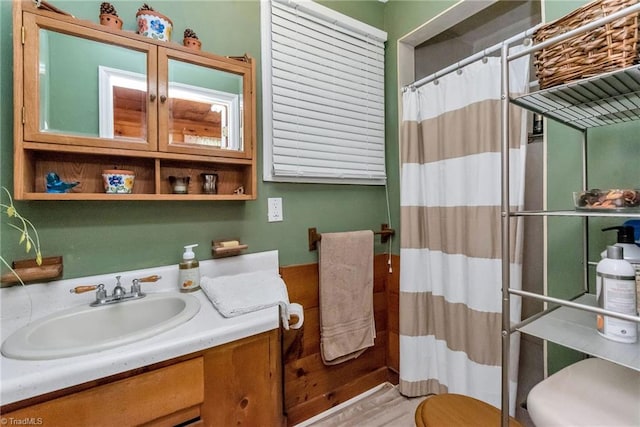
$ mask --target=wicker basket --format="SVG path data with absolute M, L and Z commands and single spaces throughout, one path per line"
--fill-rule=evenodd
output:
M 536 74 L 541 89 L 559 85 L 594 75 L 631 66 L 637 61 L 638 21 L 638 14 L 634 13 L 585 33 L 575 36 L 537 51 L 535 57 Z M 555 21 L 545 25 L 537 30 L 534 35 L 534 43 L 539 43 L 558 35 L 637 3 L 638 0 L 596 0 Z

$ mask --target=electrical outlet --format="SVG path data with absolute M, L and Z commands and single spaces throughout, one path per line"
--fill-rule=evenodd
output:
M 278 197 L 279 198 L 268 198 L 268 222 L 274 222 L 283 221 L 283 217 L 282 198 Z

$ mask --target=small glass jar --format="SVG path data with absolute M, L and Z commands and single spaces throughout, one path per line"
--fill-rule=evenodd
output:
M 189 185 L 190 177 L 186 176 L 187 177 L 181 177 L 169 176 L 169 180 L 172 186 L 172 190 L 174 194 L 188 194 L 188 189 Z

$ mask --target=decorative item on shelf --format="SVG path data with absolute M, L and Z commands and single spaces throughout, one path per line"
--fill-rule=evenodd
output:
M 188 28 L 184 30 L 183 46 L 196 50 L 201 50 L 201 42 L 197 36 L 197 34 L 192 29 Z
M 105 193 L 110 194 L 131 194 L 133 189 L 135 178 L 135 172 L 128 170 L 122 170 L 115 168 L 114 169 L 104 170 L 102 176 L 104 185 Z
M 242 186 L 237 187 L 233 192 L 234 194 L 239 195 L 245 194 L 245 191 L 244 186 L 240 185 Z
M 138 27 L 137 33 L 147 37 L 162 41 L 170 41 L 173 25 L 172 21 L 167 17 L 161 13 L 157 12 L 146 3 L 144 3 L 143 6 L 138 9 L 136 16 Z
M 249 246 L 245 244 L 241 244 L 239 240 L 221 240 L 217 241 L 212 241 L 212 254 L 213 258 L 219 258 L 240 255 L 242 251 L 246 250 Z
M 72 182 L 66 182 L 61 179 L 57 173 L 53 172 L 49 172 L 46 177 L 46 193 L 66 193 L 80 183 L 78 181 Z
M 613 212 L 633 212 L 640 211 L 640 190 L 628 189 L 611 189 L 607 190 L 593 189 L 585 191 L 573 193 L 575 209 L 578 210 L 594 211 Z
M 208 194 L 217 194 L 217 185 L 218 175 L 214 173 L 200 173 L 203 180 L 203 193 Z
M 108 2 L 103 2 L 100 6 L 100 14 L 99 16 L 101 25 L 118 29 L 122 29 L 123 22 L 118 15 L 116 10 L 112 4 Z
M 184 177 L 169 176 L 168 178 L 172 187 L 172 192 L 175 194 L 188 194 L 188 190 L 190 179 L 189 175 Z

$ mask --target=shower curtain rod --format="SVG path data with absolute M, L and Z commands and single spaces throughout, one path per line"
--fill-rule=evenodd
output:
M 402 90 L 404 92 L 409 89 L 414 90 L 441 77 L 461 68 L 500 50 L 504 44 L 510 44 L 529 37 L 544 24 L 539 24 L 531 28 L 494 45 L 468 57 L 439 71 L 421 79 L 403 87 Z

